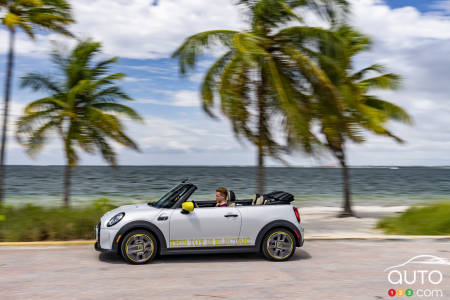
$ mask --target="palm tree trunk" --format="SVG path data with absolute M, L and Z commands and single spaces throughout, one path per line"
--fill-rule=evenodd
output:
M 4 201 L 4 190 L 5 168 L 5 160 L 7 137 L 7 131 L 9 111 L 9 105 L 11 92 L 11 88 L 13 76 L 14 58 L 15 31 L 16 30 L 10 28 L 9 35 L 9 48 L 7 66 L 7 71 L 5 85 L 4 107 L 3 114 L 3 118 L 2 131 L 0 151 L 0 206 Z
M 70 201 L 71 181 L 71 175 L 72 167 L 68 162 L 65 166 L 64 177 L 64 205 L 65 207 L 69 207 L 70 205 Z
M 264 158 L 262 147 L 261 148 L 259 144 L 258 147 L 258 157 L 257 164 L 258 162 L 257 171 L 257 193 L 261 195 L 264 194 L 265 178 Z
M 258 121 L 257 152 L 258 150 L 257 157 L 257 193 L 261 195 L 264 194 L 265 180 L 264 155 L 264 134 L 265 134 L 264 130 L 265 118 L 264 95 L 264 79 L 263 72 L 261 72 L 261 81 L 258 85 L 257 98 L 258 104 Z
M 345 155 L 343 151 L 339 157 L 339 160 L 341 167 L 342 172 L 343 188 L 344 203 L 343 204 L 343 212 L 338 216 L 341 217 L 347 217 L 354 216 L 354 214 L 352 210 L 351 195 L 350 186 L 350 178 L 348 166 L 346 165 Z

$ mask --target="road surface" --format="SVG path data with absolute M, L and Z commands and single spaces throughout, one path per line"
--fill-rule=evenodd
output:
M 410 241 L 306 241 L 303 248 L 298 248 L 291 261 L 285 262 L 270 262 L 257 255 L 247 254 L 171 256 L 161 257 L 149 265 L 127 265 L 117 256 L 98 253 L 90 246 L 20 247 L 0 247 L 0 299 L 134 299 L 282 299 L 395 299 L 388 296 L 388 290 L 412 287 L 403 285 L 394 286 L 388 282 L 385 268 L 400 264 L 417 255 L 428 254 L 450 259 L 450 240 L 412 240 Z M 433 286 L 433 290 L 441 290 L 443 297 L 418 297 L 417 291 L 421 286 L 416 284 L 413 289 L 416 294 L 412 297 L 403 297 L 399 299 L 450 299 L 450 266 L 440 266 L 418 265 L 422 268 L 440 268 L 443 275 L 442 282 Z

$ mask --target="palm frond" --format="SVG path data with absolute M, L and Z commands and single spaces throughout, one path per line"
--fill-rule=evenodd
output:
M 70 106 L 66 103 L 57 98 L 51 97 L 46 97 L 33 101 L 26 106 L 24 110 L 25 114 L 30 114 L 39 111 L 49 109 L 49 108 L 54 109 L 58 109 L 65 110 L 70 109 Z
M 387 101 L 378 98 L 374 96 L 365 95 L 363 99 L 364 105 L 368 106 L 377 110 L 384 114 L 386 114 L 390 119 L 408 124 L 413 124 L 412 119 L 408 113 L 403 109 L 399 106 Z
M 267 51 L 263 45 L 267 40 L 257 35 L 252 33 L 248 33 L 244 32 L 245 33 L 239 33 L 234 35 L 233 40 L 233 46 L 239 53 L 241 59 L 245 59 L 247 64 L 251 65 L 252 64 L 260 58 L 258 57 L 264 57 L 269 55 L 268 51 Z
M 92 102 L 91 100 L 92 103 L 105 102 L 118 102 L 116 101 L 121 100 L 131 101 L 133 100 L 130 96 L 119 87 L 117 86 L 109 86 L 107 87 L 99 90 L 97 89 L 95 93 L 91 96 Z
M 118 57 L 112 57 L 114 58 L 107 59 L 100 62 L 95 65 L 92 71 L 93 75 L 93 77 L 96 77 L 104 74 L 111 69 L 111 64 L 115 63 L 118 61 Z
M 301 73 L 308 81 L 311 85 L 314 91 L 314 94 L 318 96 L 320 100 L 324 102 L 325 106 L 336 111 L 340 111 L 342 108 L 341 98 L 335 86 L 331 82 L 325 73 L 312 61 L 305 55 L 299 51 L 289 47 L 285 47 L 287 48 L 283 48 L 283 52 L 287 54 L 292 60 L 296 62 L 296 65 Z
M 93 133 L 92 136 L 100 152 L 107 163 L 113 166 L 117 166 L 117 161 L 116 154 L 112 147 L 110 146 L 108 142 L 104 137 L 104 133 L 100 132 L 94 128 L 92 129 Z
M 20 87 L 23 88 L 28 87 L 35 91 L 45 90 L 45 91 L 59 94 L 62 92 L 62 88 L 60 87 L 58 82 L 54 81 L 51 77 L 37 73 L 28 73 L 27 75 L 22 77 L 21 80 Z
M 7 11 L 5 15 L 2 19 L 3 24 L 11 30 L 15 30 L 15 28 L 21 28 L 30 38 L 34 39 L 36 29 L 45 30 L 58 33 L 69 36 L 74 36 L 68 31 L 67 26 L 75 22 L 72 18 L 71 13 L 71 5 L 65 0 L 17 0 L 15 1 L 6 1 L 2 6 L 6 7 Z
M 202 55 L 204 50 L 221 44 L 230 49 L 232 42 L 233 36 L 239 32 L 228 30 L 213 30 L 196 34 L 186 39 L 184 43 L 172 54 L 172 58 L 178 58 L 179 62 L 180 70 L 181 74 L 185 74 L 189 69 L 193 69 L 196 63 L 198 56 Z
M 222 72 L 224 67 L 230 59 L 232 55 L 232 51 L 228 51 L 211 66 L 206 74 L 202 83 L 201 90 L 202 106 L 204 110 L 209 116 L 214 117 L 213 112 L 212 114 L 211 108 L 214 103 L 214 94 L 216 90 L 217 81 L 216 79 Z
M 139 121 L 143 121 L 142 117 L 134 110 L 128 106 L 118 103 L 114 103 L 107 102 L 103 103 L 96 103 L 92 104 L 92 107 L 99 109 L 105 112 L 110 112 L 126 116 L 133 120 Z
M 273 38 L 278 41 L 283 43 L 287 43 L 301 47 L 303 47 L 309 43 L 314 43 L 319 41 L 323 43 L 335 44 L 335 43 L 338 38 L 335 33 L 332 32 L 321 27 L 299 26 L 293 26 L 286 28 L 280 30 L 280 31 L 273 35 Z
M 272 60 L 267 60 L 267 66 L 268 72 L 271 76 L 267 76 L 269 82 L 275 91 L 274 95 L 279 101 L 280 107 L 286 119 L 285 123 L 287 134 L 288 132 L 289 143 L 291 146 L 300 145 L 305 152 L 310 153 L 314 151 L 314 145 L 318 145 L 318 140 L 312 132 L 311 130 L 312 112 L 307 110 L 308 106 L 308 103 L 299 103 L 298 99 L 302 99 L 306 98 L 295 89 L 295 81 L 291 81 L 288 77 L 284 75 L 282 70 L 278 67 L 276 62 Z
M 384 65 L 378 64 L 374 64 L 361 70 L 353 74 L 350 78 L 354 81 L 358 81 L 362 79 L 366 76 L 367 73 L 373 72 L 380 73 L 380 74 L 385 72 L 386 68 Z
M 20 133 L 22 137 L 20 137 L 16 140 L 23 144 L 26 149 L 28 155 L 34 157 L 37 152 L 41 150 L 47 140 L 48 132 L 55 129 L 59 124 L 53 120 L 51 120 L 40 127 L 30 132 L 25 142 L 23 137 L 24 133 Z
M 391 73 L 387 73 L 389 74 L 385 74 L 378 76 L 366 79 L 358 82 L 358 84 L 368 90 L 373 89 L 383 89 L 394 90 L 399 88 L 402 80 L 401 76 L 397 74 Z

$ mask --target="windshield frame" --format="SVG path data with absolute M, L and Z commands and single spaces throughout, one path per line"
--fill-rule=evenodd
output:
M 173 188 L 168 192 L 162 196 L 159 200 L 153 203 L 148 204 L 156 208 L 173 208 L 177 206 L 181 202 L 179 201 L 184 201 L 190 197 L 190 196 L 196 188 L 193 184 L 179 184 Z

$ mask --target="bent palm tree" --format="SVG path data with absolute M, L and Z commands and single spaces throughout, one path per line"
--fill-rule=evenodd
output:
M 7 69 L 5 85 L 4 105 L 0 152 L 0 205 L 3 201 L 4 195 L 5 159 L 5 155 L 7 139 L 7 131 L 9 111 L 9 102 L 10 102 L 13 73 L 15 49 L 15 36 L 18 29 L 22 29 L 29 37 L 34 38 L 34 32 L 39 29 L 55 32 L 71 36 L 70 32 L 65 27 L 74 21 L 71 17 L 71 8 L 69 3 L 64 0 L 0 0 L 0 12 L 6 11 L 1 19 L 2 24 L 6 26 L 9 32 L 9 46 L 7 62 Z
M 220 43 L 227 48 L 226 53 L 218 59 L 206 73 L 201 89 L 201 97 L 204 110 L 211 116 L 218 95 L 221 111 L 231 122 L 236 137 L 244 137 L 257 147 L 257 193 L 262 194 L 264 190 L 265 173 L 264 168 L 264 157 L 268 156 L 282 160 L 281 154 L 288 151 L 288 146 L 299 146 L 307 152 L 311 152 L 315 144 L 320 143 L 311 130 L 312 113 L 315 99 L 309 96 L 308 90 L 312 87 L 319 96 L 319 101 L 327 103 L 330 108 L 336 108 L 338 94 L 325 75 L 303 50 L 304 42 L 298 43 L 291 36 L 300 35 L 307 36 L 312 39 L 318 36 L 328 36 L 327 30 L 305 26 L 300 16 L 293 9 L 309 6 L 320 14 L 328 14 L 328 18 L 334 18 L 334 11 L 340 4 L 345 10 L 347 1 L 296 1 L 270 0 L 248 1 L 238 1 L 249 9 L 250 17 L 250 29 L 246 31 L 218 30 L 199 33 L 188 38 L 172 56 L 179 59 L 180 71 L 184 74 L 195 67 L 196 62 L 205 49 Z M 282 127 L 287 137 L 287 143 L 275 138 L 274 131 Z M 301 25 L 282 29 L 288 22 L 296 21 Z
M 361 133 L 365 130 L 375 134 L 389 136 L 399 142 L 403 141 L 387 129 L 386 125 L 389 120 L 393 120 L 411 124 L 411 118 L 401 107 L 382 99 L 370 92 L 377 89 L 394 90 L 399 87 L 401 76 L 391 73 L 385 73 L 385 67 L 376 63 L 355 73 L 353 66 L 353 60 L 354 56 L 369 49 L 371 43 L 369 37 L 365 36 L 348 26 L 341 26 L 335 29 L 339 44 L 339 49 L 325 41 L 320 46 L 321 53 L 317 56 L 321 67 L 339 91 L 343 105 L 342 114 L 338 115 L 328 114 L 320 118 L 322 131 L 327 141 L 326 145 L 338 160 L 342 169 L 344 199 L 342 217 L 355 215 L 352 210 L 349 174 L 346 158 L 345 144 L 349 140 L 359 143 L 365 141 Z M 371 78 L 370 74 L 378 74 Z
M 110 144 L 111 141 L 138 151 L 137 145 L 124 132 L 124 127 L 118 116 L 122 115 L 135 120 L 143 120 L 132 108 L 118 102 L 122 100 L 128 101 L 133 100 L 114 83 L 123 78 L 125 74 L 119 73 L 110 73 L 111 64 L 116 62 L 117 58 L 113 58 L 94 63 L 93 59 L 95 55 L 101 52 L 101 44 L 87 40 L 80 42 L 71 52 L 68 56 L 55 49 L 52 54 L 52 61 L 58 68 L 60 72 L 59 80 L 43 74 L 31 73 L 22 78 L 21 87 L 29 87 L 36 91 L 40 90 L 48 92 L 49 96 L 32 102 L 25 107 L 23 116 L 18 120 L 17 137 L 18 141 L 26 147 L 28 153 L 32 156 L 42 148 L 50 133 L 56 133 L 62 139 L 66 161 L 64 180 L 64 204 L 68 207 L 70 196 L 70 180 L 72 168 L 78 164 L 79 159 L 77 148 L 89 153 L 99 151 L 105 160 L 114 167 L 117 163 L 115 152 Z

